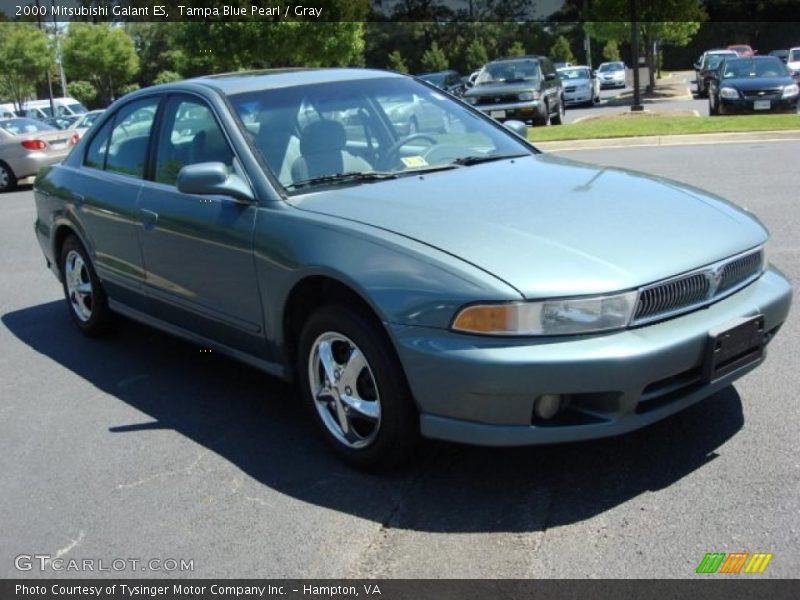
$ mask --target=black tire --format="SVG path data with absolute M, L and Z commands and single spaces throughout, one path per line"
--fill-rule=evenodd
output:
M 0 160 L 0 193 L 11 191 L 15 189 L 17 184 L 17 180 L 11 168 L 4 162 Z
M 65 240 L 62 246 L 59 259 L 59 266 L 62 278 L 62 285 L 68 310 L 73 323 L 85 334 L 93 337 L 108 333 L 113 321 L 113 315 L 108 306 L 107 296 L 97 275 L 87 252 L 78 239 L 73 235 L 69 235 Z M 90 307 L 89 315 L 80 316 L 76 303 L 80 304 L 77 300 L 73 301 L 74 292 L 70 291 L 67 260 L 73 261 L 75 256 L 79 256 L 82 263 L 81 268 L 75 270 L 81 280 L 91 284 L 91 290 L 87 295 L 90 301 L 81 303 Z
M 533 126 L 550 126 L 550 110 L 546 100 L 545 99 L 544 107 L 545 117 L 535 117 L 533 120 Z
M 352 466 L 369 470 L 386 470 L 400 466 L 412 457 L 419 441 L 419 417 L 402 369 L 391 348 L 391 343 L 380 329 L 380 323 L 343 305 L 334 304 L 321 307 L 310 316 L 302 328 L 298 345 L 297 368 L 298 380 L 303 401 L 326 442 L 339 457 Z M 362 367 L 360 375 L 372 376 L 372 390 L 378 401 L 380 414 L 378 422 L 370 432 L 371 440 L 366 446 L 355 448 L 339 437 L 341 429 L 334 407 L 335 402 L 332 395 L 327 407 L 318 401 L 311 389 L 316 384 L 310 380 L 315 369 L 321 374 L 325 370 L 316 361 L 318 341 L 328 334 L 344 336 L 358 349 L 366 360 L 366 367 Z M 345 368 L 337 371 L 337 385 L 343 385 Z M 349 414 L 358 418 L 358 414 L 351 409 Z M 331 344 L 331 357 L 336 355 Z M 361 421 L 369 426 L 374 424 L 368 421 Z M 338 381 L 340 371 L 343 381 Z M 338 426 L 338 434 L 333 431 Z M 326 409 L 330 414 L 324 416 Z
M 709 98 L 709 115 L 712 116 L 718 116 L 719 112 L 718 107 L 714 105 L 711 98 Z
M 565 120 L 565 104 L 563 98 L 561 98 L 558 104 L 558 109 L 555 115 L 551 117 L 550 121 L 554 125 L 562 125 Z

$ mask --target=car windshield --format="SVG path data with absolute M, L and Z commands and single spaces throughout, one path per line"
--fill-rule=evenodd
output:
M 744 59 L 730 60 L 726 61 L 724 68 L 723 79 L 748 78 L 771 77 L 780 77 L 788 75 L 786 67 L 779 59 L 772 57 L 763 57 L 759 59 Z
M 733 52 L 729 53 L 723 54 L 711 54 L 707 55 L 706 60 L 706 68 L 712 70 L 717 68 L 723 59 L 731 58 L 735 58 L 739 55 Z
M 410 78 L 390 77 L 355 81 L 333 82 L 262 90 L 232 95 L 228 98 L 249 136 L 254 148 L 282 185 L 291 191 L 335 183 L 372 181 L 432 170 L 458 168 L 504 157 L 532 154 L 531 149 L 513 135 L 463 104 Z
M 792 62 L 800 61 L 800 49 L 793 49 L 790 53 L 789 60 Z
M 87 112 L 87 108 L 80 103 L 71 103 L 66 105 L 69 110 L 74 114 L 83 114 Z
M 6 120 L 0 121 L 0 128 L 1 128 L 12 135 L 17 136 L 46 131 L 54 131 L 56 128 L 41 121 L 25 118 L 15 118 Z
M 599 72 L 609 72 L 614 71 L 623 70 L 624 68 L 623 64 L 618 62 L 613 63 L 606 63 L 599 66 Z
M 586 68 L 566 68 L 558 70 L 561 80 L 587 79 L 591 78 L 591 73 L 590 69 Z
M 445 82 L 445 74 L 429 74 L 425 75 L 421 75 L 420 78 L 421 79 L 439 87 L 443 86 Z
M 78 124 L 78 127 L 84 127 L 88 128 L 94 123 L 101 113 L 91 113 L 84 115 Z
M 539 79 L 539 65 L 537 60 L 533 59 L 518 59 L 491 63 L 485 66 L 477 78 L 475 84 L 478 86 L 488 84 L 535 80 Z

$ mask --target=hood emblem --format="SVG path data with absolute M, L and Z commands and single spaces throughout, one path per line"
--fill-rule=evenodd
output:
M 759 91 L 758 94 L 760 96 L 764 96 L 765 94 L 765 92 L 763 91 Z
M 706 272 L 706 277 L 709 283 L 709 297 L 714 297 L 719 287 L 722 280 L 722 275 L 724 264 Z

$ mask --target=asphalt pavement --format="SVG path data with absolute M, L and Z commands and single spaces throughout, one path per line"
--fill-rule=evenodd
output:
M 431 442 L 417 465 L 391 477 L 361 474 L 338 463 L 322 444 L 288 386 L 247 367 L 128 321 L 110 339 L 86 339 L 69 322 L 58 283 L 46 269 L 33 232 L 34 208 L 30 189 L 0 196 L 0 470 L 0 577 L 84 576 L 88 573 L 44 570 L 17 571 L 14 557 L 37 554 L 94 561 L 169 559 L 193 561 L 193 571 L 147 571 L 137 567 L 93 573 L 98 576 L 265 577 L 693 577 L 705 552 L 772 552 L 774 556 L 762 577 L 795 577 L 800 569 L 800 483 L 798 383 L 799 328 L 796 309 L 772 345 L 766 363 L 735 385 L 670 419 L 624 437 L 569 445 L 515 449 L 483 449 Z M 768 254 L 793 280 L 798 281 L 800 226 L 796 179 L 789 165 L 800 152 L 799 142 L 564 152 L 562 156 L 656 173 L 710 189 L 755 212 L 773 232 Z

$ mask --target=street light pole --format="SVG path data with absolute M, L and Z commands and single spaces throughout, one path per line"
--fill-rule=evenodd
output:
M 637 8 L 637 0 L 630 0 L 631 39 L 633 59 L 634 96 L 633 103 L 631 107 L 631 111 L 636 112 L 643 111 L 644 108 L 641 103 L 640 90 L 639 50 L 639 38 Z
M 55 0 L 51 0 L 51 5 L 53 8 L 52 17 L 56 42 L 56 51 L 57 61 L 59 66 L 61 87 L 62 89 L 62 96 L 66 97 L 68 95 L 67 88 L 67 84 L 61 56 L 60 43 L 60 34 L 59 32 L 55 14 Z
M 51 77 L 50 70 L 49 66 L 46 70 L 46 73 L 48 88 L 50 109 L 52 118 L 56 116 L 54 103 L 53 98 L 52 82 Z M 35 4 L 37 8 L 37 21 L 38 27 L 41 31 L 43 28 L 40 15 L 41 13 L 40 0 L 35 0 Z

